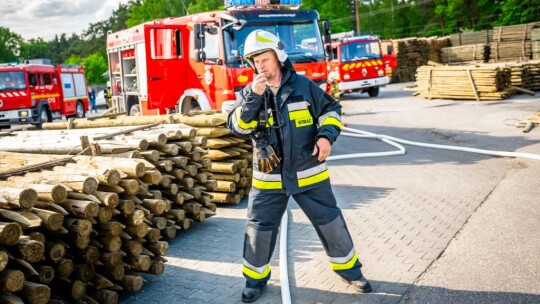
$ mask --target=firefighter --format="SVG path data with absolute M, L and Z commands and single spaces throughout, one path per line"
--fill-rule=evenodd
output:
M 242 90 L 236 106 L 228 115 L 228 128 L 238 136 L 251 137 L 254 143 L 253 184 L 249 197 L 243 256 L 243 272 L 246 282 L 242 295 L 242 302 L 254 302 L 258 297 L 270 278 L 271 272 L 269 263 L 274 249 L 281 218 L 287 207 L 288 200 L 291 195 L 306 214 L 315 228 L 329 259 L 331 268 L 360 292 L 371 292 L 371 286 L 362 274 L 360 263 L 341 211 L 332 192 L 327 167 L 325 160 L 331 152 L 331 145 L 338 137 L 342 124 L 340 120 L 341 106 L 308 78 L 297 74 L 292 67 L 282 44 L 274 34 L 261 30 L 255 30 L 246 37 L 244 58 L 255 70 L 254 81 Z

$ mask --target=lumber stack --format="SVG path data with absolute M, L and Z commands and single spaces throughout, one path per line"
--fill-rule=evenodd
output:
M 119 291 L 137 291 L 143 287 L 142 273 L 161 274 L 164 270 L 165 255 L 168 248 L 167 240 L 176 237 L 178 231 L 188 229 L 194 221 L 202 222 L 216 213 L 216 203 L 238 203 L 241 197 L 248 193 L 251 182 L 251 147 L 243 140 L 230 136 L 230 132 L 224 127 L 225 116 L 212 114 L 199 117 L 179 115 L 163 117 L 111 117 L 95 120 L 88 119 L 65 122 L 63 126 L 53 122 L 47 131 L 15 132 L 0 137 L 0 150 L 9 149 L 19 141 L 24 151 L 38 154 L 0 152 L 0 271 L 0 288 L 8 292 L 0 302 L 15 301 L 21 298 L 28 303 L 45 303 L 56 300 L 66 303 L 86 302 L 93 303 L 117 303 Z M 102 152 L 101 156 L 43 154 L 58 151 L 43 148 L 48 140 L 55 143 L 70 142 L 80 147 L 71 147 L 71 154 L 75 151 L 88 152 L 80 138 L 86 138 L 86 143 L 95 148 L 92 152 Z M 119 142 L 139 143 L 124 151 L 100 149 L 104 142 L 112 144 Z M 154 125 L 139 126 L 141 120 Z M 227 157 L 217 153 L 221 148 Z M 219 161 L 213 165 L 214 154 Z M 119 121 L 118 127 L 113 121 Z
M 417 80 L 418 91 L 414 94 L 430 99 L 437 98 L 443 98 L 461 100 L 499 100 L 507 97 L 514 93 L 514 90 L 509 88 L 510 84 L 510 71 L 509 67 L 489 66 L 423 66 L 418 69 Z
M 483 31 L 467 32 L 461 32 L 449 35 L 449 38 L 452 46 L 459 46 L 470 45 L 481 44 L 485 45 L 492 41 L 493 33 L 492 35 L 492 30 L 481 30 Z
M 452 63 L 475 62 L 485 62 L 489 60 L 490 54 L 490 49 L 488 45 L 484 44 L 474 44 L 472 45 L 457 46 L 451 47 L 447 47 L 441 48 L 441 62 L 447 64 Z
M 532 56 L 533 60 L 540 60 L 540 27 L 539 27 L 531 30 L 532 51 Z
M 417 68 L 428 63 L 428 61 L 441 62 L 441 49 L 450 45 L 450 40 L 447 38 L 409 38 L 405 39 L 397 40 L 397 49 L 396 53 L 397 63 L 397 67 L 394 71 L 392 77 L 394 82 L 403 82 L 414 81 L 416 78 L 416 72 Z
M 489 62 L 519 61 L 526 61 L 532 58 L 532 42 L 530 41 L 523 40 L 519 41 L 493 42 L 489 44 L 490 51 Z

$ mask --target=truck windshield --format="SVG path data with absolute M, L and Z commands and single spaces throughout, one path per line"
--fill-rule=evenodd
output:
M 340 49 L 341 57 L 341 62 L 349 62 L 361 60 L 373 59 L 377 59 L 381 58 L 381 50 L 378 41 L 363 41 L 361 42 L 357 42 L 349 43 L 341 45 Z
M 18 90 L 25 89 L 27 87 L 25 79 L 24 72 L 20 71 L 2 71 L 4 72 L 0 72 L 0 91 Z
M 303 23 L 260 24 L 251 23 L 240 31 L 232 30 L 228 30 L 224 32 L 225 46 L 228 64 L 237 65 L 241 63 L 241 58 L 244 54 L 244 44 L 248 34 L 255 30 L 260 29 L 268 31 L 276 35 L 285 46 L 285 51 L 288 55 L 292 63 L 299 63 L 323 61 L 325 60 L 324 48 L 320 36 L 318 26 L 314 21 Z

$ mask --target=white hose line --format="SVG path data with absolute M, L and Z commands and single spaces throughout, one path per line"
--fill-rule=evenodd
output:
M 356 158 L 369 157 L 400 155 L 405 154 L 406 151 L 404 147 L 398 143 L 429 148 L 442 149 L 482 154 L 495 156 L 528 158 L 538 160 L 540 160 L 540 155 L 528 153 L 514 152 L 497 151 L 456 146 L 423 143 L 405 140 L 385 135 L 381 135 L 345 127 L 341 129 L 353 133 L 342 132 L 341 135 L 360 138 L 379 139 L 384 142 L 397 148 L 398 150 L 383 152 L 361 153 L 356 153 L 333 156 L 328 157 L 327 160 L 336 160 Z M 287 248 L 288 210 L 286 210 L 281 220 L 280 237 L 280 252 L 279 256 L 280 266 L 280 275 L 282 303 L 287 304 L 292 304 L 291 300 L 289 284 L 287 254 Z
M 288 210 L 286 209 L 283 216 L 281 221 L 280 236 L 280 251 L 279 255 L 280 267 L 280 280 L 281 288 L 282 304 L 292 304 L 291 299 L 289 283 L 288 272 L 287 247 L 288 221 Z

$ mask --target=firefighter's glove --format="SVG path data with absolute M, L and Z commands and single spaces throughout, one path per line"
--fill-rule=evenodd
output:
M 269 146 L 263 147 L 258 149 L 257 154 L 257 161 L 258 171 L 266 173 L 270 173 L 278 167 L 280 160 L 272 146 L 268 145 Z

